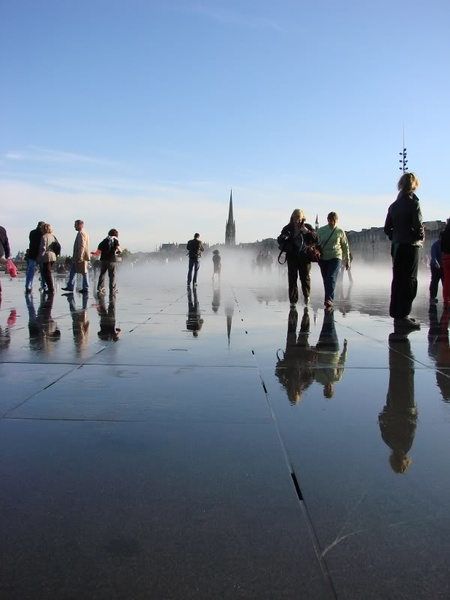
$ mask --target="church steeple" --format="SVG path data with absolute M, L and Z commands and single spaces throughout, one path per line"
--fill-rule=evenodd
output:
M 229 212 L 228 219 L 226 223 L 225 240 L 225 245 L 236 245 L 236 236 L 235 223 L 233 213 L 233 207 L 232 188 L 230 192 L 229 208 Z

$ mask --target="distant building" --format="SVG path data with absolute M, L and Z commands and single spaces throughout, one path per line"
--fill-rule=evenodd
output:
M 229 212 L 228 219 L 226 223 L 225 240 L 225 246 L 236 246 L 236 231 L 234 218 L 233 213 L 233 208 L 232 189 L 230 192 L 229 208 Z

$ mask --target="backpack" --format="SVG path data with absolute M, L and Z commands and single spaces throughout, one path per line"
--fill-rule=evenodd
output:
M 55 236 L 55 238 L 51 245 L 51 249 L 55 254 L 57 257 L 60 256 L 61 252 L 61 246 L 59 242 Z
M 98 246 L 98 248 L 102 253 L 107 254 L 108 254 L 114 250 L 114 242 L 112 237 L 109 236 L 102 240 Z

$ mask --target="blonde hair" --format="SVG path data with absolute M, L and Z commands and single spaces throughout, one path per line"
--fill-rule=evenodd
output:
M 46 223 L 45 222 L 42 226 L 42 230 L 43 234 L 52 233 L 52 226 L 50 224 Z
M 400 178 L 397 186 L 399 191 L 402 191 L 406 193 L 412 193 L 420 186 L 420 182 L 417 176 L 413 173 L 404 173 Z
M 292 212 L 290 220 L 293 222 L 294 218 L 299 217 L 300 217 L 301 220 L 306 220 L 306 218 L 304 213 L 302 209 L 297 208 Z

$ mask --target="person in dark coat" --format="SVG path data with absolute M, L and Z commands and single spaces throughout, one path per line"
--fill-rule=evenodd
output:
M 443 294 L 444 310 L 450 310 L 450 219 L 448 219 L 445 229 L 442 233 L 441 244 L 441 250 L 443 257 L 444 278 L 443 285 Z
M 399 193 L 395 202 L 389 207 L 384 226 L 384 232 L 392 242 L 391 251 L 393 270 L 393 276 L 391 288 L 390 315 L 394 320 L 394 326 L 412 329 L 420 329 L 420 324 L 409 316 L 417 291 L 417 279 L 419 259 L 419 251 L 423 244 L 424 234 L 423 222 L 419 200 L 415 193 L 420 183 L 415 173 L 404 173 L 400 178 L 398 184 Z
M 10 258 L 10 247 L 8 238 L 6 230 L 4 227 L 0 226 L 0 259 L 6 259 Z M 2 290 L 0 281 L 0 295 L 1 297 Z
M 298 276 L 300 279 L 305 305 L 309 302 L 311 287 L 310 271 L 311 269 L 311 258 L 308 252 L 308 248 L 318 240 L 317 235 L 312 226 L 306 223 L 305 215 L 301 209 L 295 209 L 292 213 L 290 221 L 282 230 L 280 235 L 277 240 L 280 250 L 285 251 L 288 268 L 288 290 L 291 307 L 294 309 L 299 297 L 298 290 Z
M 36 228 L 29 232 L 29 246 L 27 254 L 27 264 L 25 284 L 25 293 L 29 294 L 32 293 L 32 287 L 37 264 L 39 256 L 40 245 L 42 237 L 42 227 L 45 223 L 43 221 L 39 221 Z

